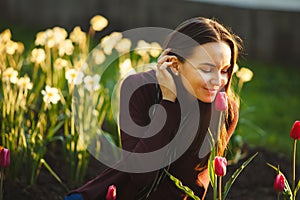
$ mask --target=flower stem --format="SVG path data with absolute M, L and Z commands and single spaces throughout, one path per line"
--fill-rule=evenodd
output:
M 222 200 L 222 178 L 220 175 L 218 178 L 218 188 L 219 196 L 219 200 Z
M 213 190 L 214 188 L 213 195 L 213 199 L 216 200 L 217 200 L 217 178 L 219 178 L 215 175 L 214 174 L 215 177 L 214 186 Z
M 293 149 L 292 168 L 292 189 L 293 197 L 295 200 L 295 196 L 294 192 L 295 190 L 295 186 L 296 170 L 296 147 L 297 141 L 296 139 L 294 140 Z

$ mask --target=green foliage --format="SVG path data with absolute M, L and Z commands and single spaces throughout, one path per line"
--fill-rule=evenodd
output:
M 253 107 L 251 113 L 247 114 L 246 119 L 262 129 L 263 130 L 250 128 L 245 124 L 240 124 L 239 129 L 239 133 L 247 143 L 251 145 L 265 147 L 269 150 L 276 152 L 285 152 L 290 151 L 290 138 L 287 136 L 294 121 L 300 118 L 299 112 L 300 86 L 299 78 L 300 68 L 296 66 L 287 66 L 280 64 L 271 65 L 254 63 L 249 63 L 246 65 L 250 66 L 254 73 L 253 79 L 250 84 L 245 84 L 241 96 L 242 103 L 241 112 L 244 108 Z
M 100 139 L 104 139 L 121 146 L 117 124 L 112 114 L 118 114 L 118 94 L 113 93 L 117 83 L 121 81 L 133 67 L 148 63 L 158 56 L 161 50 L 155 43 L 153 47 L 144 41 L 140 43 L 147 46 L 140 52 L 131 49 L 131 41 L 123 37 L 121 33 L 115 32 L 105 37 L 106 41 L 102 38 L 100 43 L 94 41 L 95 30 L 100 31 L 99 23 L 92 23 L 88 33 L 82 31 L 80 27 L 76 27 L 69 34 L 64 28 L 54 27 L 37 33 L 35 39 L 33 33 L 25 43 L 30 49 L 24 48 L 24 43 L 12 41 L 12 34 L 10 29 L 3 30 L 0 35 L 0 110 L 1 114 L 0 119 L 1 144 L 10 150 L 12 163 L 7 172 L 9 178 L 30 184 L 35 184 L 42 165 L 66 188 L 64 184 L 45 159 L 49 144 L 55 149 L 58 140 L 62 145 L 63 155 L 67 164 L 68 184 L 73 187 L 83 183 L 89 160 L 90 154 L 87 150 L 89 146 L 95 146 L 95 155 L 102 151 Z M 18 34 L 21 39 L 28 38 Z M 98 17 L 104 22 L 103 17 Z M 108 25 L 104 23 L 102 28 Z

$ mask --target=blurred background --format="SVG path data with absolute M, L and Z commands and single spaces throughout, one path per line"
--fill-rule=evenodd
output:
M 34 43 L 37 33 L 56 26 L 63 27 L 70 33 L 75 26 L 80 26 L 84 32 L 89 32 L 91 18 L 96 15 L 101 15 L 108 19 L 109 24 L 104 30 L 96 33 L 95 38 L 98 42 L 105 36 L 115 31 L 124 31 L 135 28 L 144 27 L 160 27 L 174 29 L 180 22 L 193 17 L 202 16 L 216 19 L 242 38 L 244 45 L 238 64 L 240 68 L 249 68 L 253 73 L 253 77 L 243 84 L 243 89 L 239 91 L 241 102 L 240 120 L 234 137 L 232 141 L 232 157 L 238 161 L 249 147 L 254 148 L 260 148 L 286 156 L 290 159 L 292 148 L 292 141 L 289 135 L 292 126 L 295 120 L 300 120 L 300 111 L 299 107 L 300 101 L 300 36 L 300 0 L 294 0 L 243 0 L 239 1 L 233 0 L 122 0 L 30 0 L 23 1 L 16 0 L 0 0 L 0 34 L 7 28 L 11 30 L 13 40 L 23 42 L 28 53 L 35 47 Z M 57 165 L 52 163 L 54 170 Z M 50 160 L 56 156 L 50 156 Z M 96 175 L 92 174 L 89 178 Z M 300 152 L 298 147 L 298 156 Z
M 127 1 L 117 0 L 86 0 L 84 3 L 80 0 L 54 0 L 50 1 L 40 0 L 29 0 L 25 1 L 11 0 L 1 0 L 0 7 L 1 27 L 10 26 L 13 30 L 16 25 L 24 28 L 22 33 L 14 33 L 24 35 L 28 31 L 32 30 L 43 29 L 47 27 L 60 26 L 70 29 L 77 25 L 87 28 L 89 25 L 89 19 L 96 14 L 100 14 L 108 18 L 110 25 L 105 31 L 109 32 L 112 30 L 124 31 L 132 28 L 148 26 L 162 27 L 173 29 L 181 22 L 186 19 L 198 16 L 213 17 L 228 26 L 235 32 L 242 37 L 245 43 L 245 50 L 247 59 L 256 60 L 260 60 L 264 62 L 283 62 L 286 64 L 296 64 L 300 62 L 299 50 L 300 38 L 300 28 L 298 24 L 300 17 L 300 2 L 297 0 L 288 0 L 283 2 L 279 0 L 266 0 L 262 2 L 258 0 L 244 0 L 240 1 L 228 0 L 166 0 L 162 1 L 156 0 L 149 1 L 145 0 L 131 0 Z

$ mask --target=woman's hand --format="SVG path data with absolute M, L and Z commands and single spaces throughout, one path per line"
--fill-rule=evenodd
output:
M 176 86 L 173 78 L 169 71 L 168 72 L 167 67 L 174 68 L 176 68 L 177 64 L 177 58 L 178 57 L 174 56 L 167 55 L 170 51 L 172 49 L 167 49 L 162 52 L 163 53 L 159 56 L 158 61 L 156 73 L 156 77 L 158 81 L 160 88 L 162 92 L 162 97 L 164 100 L 168 100 L 174 102 L 175 102 L 176 96 Z M 178 69 L 172 69 L 173 71 Z

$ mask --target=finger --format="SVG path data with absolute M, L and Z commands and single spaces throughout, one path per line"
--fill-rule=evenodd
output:
M 164 56 L 158 59 L 158 64 L 162 64 L 164 62 L 170 62 L 172 60 L 176 59 L 176 56 L 171 55 L 173 56 L 171 56 L 167 55 L 165 56 Z
M 158 68 L 161 70 L 165 70 L 167 67 L 172 65 L 172 62 L 165 62 Z
M 168 54 L 171 50 L 172 49 L 168 48 L 164 50 L 161 54 L 158 59 L 161 57 L 162 57 Z

